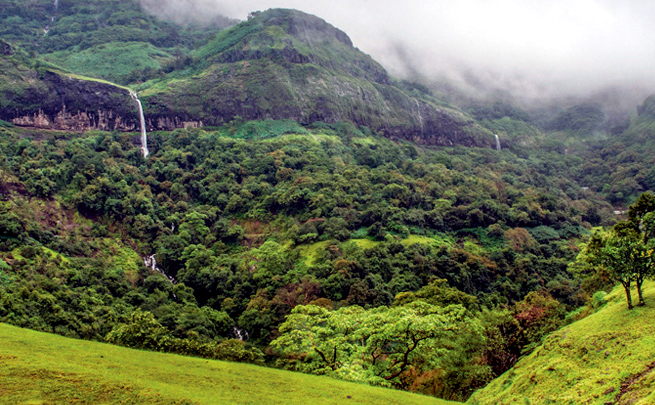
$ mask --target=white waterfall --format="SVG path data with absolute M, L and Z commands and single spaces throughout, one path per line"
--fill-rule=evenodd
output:
M 160 272 L 162 274 L 167 277 L 172 284 L 177 284 L 177 280 L 171 276 L 165 273 L 162 269 L 157 266 L 157 262 L 154 254 L 150 255 L 143 258 L 144 262 L 144 265 L 151 270 Z
M 418 99 L 415 99 L 415 102 L 417 109 L 419 121 L 421 128 L 421 133 L 424 133 L 424 122 L 423 117 L 421 111 L 421 107 L 419 103 Z
M 495 135 L 496 149 L 498 151 L 502 150 L 501 149 L 501 146 L 499 138 L 497 134 Z
M 145 159 L 149 153 L 147 143 L 147 137 L 145 119 L 143 111 L 142 105 L 138 97 L 136 92 L 130 91 L 131 96 L 135 100 L 137 104 L 140 117 L 140 125 L 142 151 Z
M 51 16 L 50 20 L 50 24 L 46 25 L 43 30 L 44 36 L 47 36 L 50 30 L 51 25 L 54 24 L 55 19 L 58 9 L 59 0 L 54 0 L 53 6 L 54 10 L 53 14 Z
M 236 339 L 243 341 L 247 341 L 249 337 L 249 336 L 248 332 L 244 329 L 239 329 L 238 327 L 234 326 L 232 330 L 232 332 Z

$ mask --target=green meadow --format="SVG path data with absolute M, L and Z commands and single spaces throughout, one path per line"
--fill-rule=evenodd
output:
M 0 324 L 0 403 L 36 404 L 82 403 L 215 404 L 224 403 L 241 404 L 262 403 L 307 404 L 345 404 L 349 403 L 404 404 L 448 404 L 452 402 L 399 391 L 346 382 L 328 378 L 248 365 L 128 349 L 107 344 L 73 339 Z

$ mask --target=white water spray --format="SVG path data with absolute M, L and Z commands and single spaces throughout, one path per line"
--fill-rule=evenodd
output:
M 424 122 L 423 117 L 421 111 L 421 106 L 418 100 L 419 99 L 415 99 L 415 103 L 417 108 L 418 116 L 421 129 L 421 133 L 423 133 L 425 132 L 424 127 Z
M 495 136 L 496 148 L 496 150 L 499 151 L 501 150 L 501 146 L 499 138 L 497 134 L 493 136 Z
M 241 329 L 235 326 L 234 326 L 232 330 L 232 332 L 236 339 L 243 341 L 247 341 L 249 337 L 248 333 L 245 329 Z
M 54 10 L 52 15 L 51 16 L 50 20 L 50 24 L 46 25 L 43 30 L 44 36 L 47 36 L 50 30 L 51 25 L 53 25 L 57 14 L 59 1 L 58 0 L 54 0 L 53 6 Z
M 162 269 L 157 266 L 157 262 L 154 254 L 150 255 L 143 258 L 144 262 L 144 265 L 148 268 L 154 271 L 158 271 L 159 272 L 169 279 L 169 280 L 173 284 L 177 284 L 177 280 L 171 276 L 165 273 Z
M 142 151 L 145 159 L 149 153 L 147 143 L 147 137 L 145 119 L 143 111 L 142 105 L 138 97 L 136 92 L 130 91 L 131 96 L 136 102 L 138 107 L 140 118 L 140 123 L 141 139 Z

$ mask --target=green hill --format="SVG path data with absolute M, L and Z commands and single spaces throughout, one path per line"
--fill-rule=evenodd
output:
M 529 356 L 521 360 L 510 370 L 471 397 L 469 404 L 513 404 L 517 403 L 534 404 L 655 404 L 655 392 L 653 388 L 655 381 L 655 325 L 652 321 L 655 316 L 655 283 L 645 284 L 646 306 L 627 310 L 623 290 L 620 286 L 604 298 L 606 302 L 598 312 L 559 330 L 546 338 L 543 344 Z
M 0 362 L 0 396 L 3 403 L 148 403 L 153 404 L 282 403 L 286 404 L 301 403 L 329 404 L 338 403 L 455 404 L 448 401 L 393 390 L 378 388 L 326 378 L 254 366 L 127 349 L 111 345 L 66 338 L 0 324 Z
M 320 121 L 330 123 L 346 121 L 369 128 L 393 139 L 405 139 L 424 144 L 441 145 L 493 146 L 495 137 L 463 112 L 435 99 L 418 88 L 394 81 L 382 66 L 354 46 L 347 34 L 319 18 L 296 10 L 274 9 L 252 15 L 250 19 L 222 32 L 194 53 L 191 61 L 163 78 L 150 81 L 140 87 L 147 117 L 152 126 L 161 129 L 172 129 L 170 122 L 200 121 L 207 125 L 221 125 L 238 117 L 248 120 L 273 119 L 291 119 L 305 125 Z

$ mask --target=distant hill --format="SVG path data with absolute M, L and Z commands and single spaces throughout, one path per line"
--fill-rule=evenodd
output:
M 127 349 L 116 346 L 61 337 L 0 324 L 0 362 L 0 396 L 3 403 L 92 403 L 207 404 L 230 403 L 339 404 L 347 403 L 362 404 L 456 404 L 451 402 L 409 393 L 304 374 L 248 365 Z
M 141 86 L 146 114 L 151 128 L 171 129 L 170 121 L 200 121 L 205 125 L 219 125 L 239 118 L 247 120 L 268 119 L 291 119 L 306 125 L 318 121 L 330 123 L 348 121 L 377 131 L 392 139 L 407 139 L 421 144 L 442 145 L 493 146 L 494 136 L 464 113 L 437 100 L 418 89 L 395 82 L 381 65 L 357 49 L 346 34 L 317 17 L 296 10 L 274 9 L 252 15 L 249 20 L 218 34 L 215 38 L 193 53 L 187 67 L 174 71 L 163 78 L 148 82 Z
M 468 404 L 509 404 L 522 403 L 585 404 L 655 404 L 655 325 L 652 321 L 655 316 L 655 284 L 650 282 L 645 289 L 646 306 L 628 310 L 625 303 L 623 288 L 619 286 L 606 296 L 604 306 L 596 313 L 561 329 L 547 337 L 542 345 L 529 356 L 522 359 L 511 369 L 472 396 Z
M 194 48 L 224 28 L 235 24 L 234 20 L 219 16 L 206 25 L 179 25 L 159 19 L 143 11 L 138 0 L 33 0 L 29 1 L 15 0 L 4 0 L 0 6 L 0 36 L 31 51 L 41 54 L 69 50 L 83 50 L 97 45 L 115 42 L 144 42 L 160 48 Z

